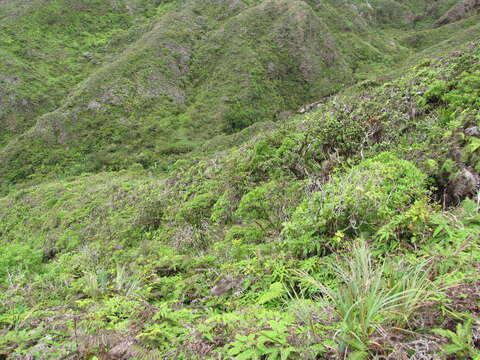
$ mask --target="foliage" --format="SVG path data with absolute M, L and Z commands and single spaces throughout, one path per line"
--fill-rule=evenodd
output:
M 454 355 L 460 358 L 467 358 L 475 360 L 480 359 L 480 350 L 476 349 L 473 344 L 473 336 L 472 332 L 473 320 L 469 319 L 464 323 L 458 323 L 455 332 L 447 329 L 434 329 L 433 331 L 438 334 L 450 340 L 453 343 L 443 345 L 442 349 L 446 355 Z
M 441 351 L 463 358 L 476 356 L 478 325 L 472 321 L 451 329 L 464 317 L 478 318 L 478 276 L 480 225 L 478 190 L 479 168 L 479 41 L 480 29 L 479 14 L 449 24 L 435 23 L 458 0 L 408 1 L 351 0 L 351 7 L 334 0 L 172 1 L 168 0 L 115 2 L 48 0 L 6 0 L 0 6 L 0 358 L 83 358 L 274 359 L 407 358 L 416 350 L 426 357 L 442 356 Z
M 237 359 L 252 360 L 264 358 L 273 360 L 278 359 L 299 359 L 300 355 L 295 347 L 288 345 L 288 338 L 289 334 L 286 324 L 273 321 L 269 323 L 271 330 L 264 330 L 258 335 L 254 334 L 250 334 L 246 336 L 237 335 L 234 342 L 228 344 L 229 347 L 228 354 L 235 357 Z
M 397 320 L 406 321 L 417 306 L 427 300 L 432 290 L 426 274 L 426 266 L 422 264 L 411 268 L 389 273 L 394 279 L 386 279 L 386 269 L 394 264 L 386 262 L 379 265 L 375 264 L 370 251 L 365 243 L 362 243 L 352 250 L 351 259 L 347 260 L 346 264 L 337 266 L 336 270 L 342 283 L 338 288 L 329 288 L 304 272 L 298 272 L 299 276 L 308 278 L 322 295 L 321 302 L 326 310 L 332 308 L 339 319 L 339 334 L 341 351 L 355 354 L 359 356 L 367 351 L 371 335 L 388 319 L 393 317 L 386 314 L 401 314 L 402 318 Z
M 315 193 L 295 210 L 291 221 L 284 226 L 283 233 L 286 246 L 300 255 L 305 256 L 314 253 L 325 254 L 348 245 L 346 239 L 363 234 L 372 234 L 392 217 L 404 211 L 416 200 L 426 195 L 425 182 L 425 175 L 408 161 L 398 159 L 392 154 L 384 153 L 372 159 L 364 161 L 344 174 L 335 175 L 319 192 Z
M 239 203 L 235 214 L 245 222 L 252 221 L 265 231 L 267 228 L 271 230 L 279 232 L 283 224 L 288 218 L 290 213 L 296 205 L 302 196 L 302 191 L 303 187 L 301 182 L 294 182 L 284 183 L 276 181 L 272 181 L 261 185 L 243 196 Z
M 139 336 L 140 339 L 149 345 L 162 348 L 164 350 L 168 349 L 171 344 L 176 343 L 181 340 L 182 336 L 188 334 L 188 331 L 184 325 L 192 321 L 195 317 L 193 313 L 187 309 L 180 311 L 172 311 L 166 303 L 152 318 L 153 324 L 146 328 Z
M 28 273 L 41 270 L 42 259 L 43 257 L 42 253 L 37 250 L 32 248 L 30 244 L 24 244 L 15 243 L 11 244 L 5 244 L 0 247 L 0 282 L 7 280 L 8 277 L 13 275 L 18 272 L 23 272 Z

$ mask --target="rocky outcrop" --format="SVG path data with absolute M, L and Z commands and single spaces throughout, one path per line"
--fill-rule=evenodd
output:
M 457 4 L 453 7 L 437 21 L 437 25 L 443 25 L 455 22 L 466 18 L 471 15 L 480 10 L 480 0 L 463 0 Z
M 472 170 L 463 167 L 453 179 L 451 179 L 448 188 L 448 192 L 451 200 L 455 203 L 459 202 L 465 198 L 474 195 L 478 190 L 478 185 L 480 182 L 480 176 Z
M 315 110 L 324 102 L 320 101 L 318 102 L 317 102 L 309 104 L 303 106 L 297 110 L 297 114 L 303 114 L 314 111 Z
M 219 279 L 211 290 L 211 294 L 214 296 L 221 296 L 227 293 L 232 290 L 241 288 L 243 279 L 243 277 L 238 277 L 236 278 L 232 276 L 228 275 Z

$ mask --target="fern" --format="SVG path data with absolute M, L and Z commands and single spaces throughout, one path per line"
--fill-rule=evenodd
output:
M 261 305 L 269 302 L 272 300 L 279 298 L 284 295 L 285 291 L 283 284 L 279 282 L 278 282 L 271 284 L 269 290 L 261 295 L 257 303 Z
M 473 342 L 473 322 L 471 318 L 464 323 L 458 323 L 456 328 L 456 332 L 446 329 L 434 329 L 433 332 L 437 334 L 450 340 L 451 343 L 442 346 L 442 350 L 448 355 L 455 355 L 459 358 L 466 359 L 480 360 L 480 351 L 474 347 Z

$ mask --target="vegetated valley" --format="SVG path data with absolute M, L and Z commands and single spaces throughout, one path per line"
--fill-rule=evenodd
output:
M 0 359 L 83 359 L 90 360 L 197 359 L 282 360 L 299 359 L 480 360 L 480 1 L 471 0 L 0 0 Z

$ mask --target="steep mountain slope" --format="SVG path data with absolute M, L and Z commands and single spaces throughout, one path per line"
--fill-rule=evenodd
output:
M 438 19 L 437 24 L 445 24 L 455 22 L 464 19 L 473 14 L 479 12 L 480 8 L 480 2 L 477 0 L 463 0 L 454 5 L 448 12 Z
M 261 133 L 238 135 L 231 150 L 182 161 L 164 181 L 142 169 L 106 173 L 42 185 L 15 192 L 0 200 L 0 219 L 2 238 L 3 295 L 1 324 L 4 328 L 0 347 L 6 355 L 23 354 L 49 359 L 76 353 L 81 357 L 127 358 L 146 357 L 204 359 L 245 357 L 250 360 L 281 351 L 290 359 L 343 358 L 347 354 L 367 359 L 376 356 L 412 356 L 417 352 L 433 358 L 447 349 L 441 345 L 463 335 L 465 345 L 452 353 L 459 358 L 478 352 L 477 331 L 468 318 L 479 319 L 477 266 L 480 261 L 478 203 L 467 199 L 478 191 L 479 167 L 478 127 L 480 88 L 480 44 L 476 42 L 439 60 L 424 60 L 401 78 L 377 87 L 366 81 L 329 99 L 314 112 L 263 128 Z M 377 309 L 363 302 L 374 298 L 390 303 Z M 364 322 L 362 310 L 374 311 L 375 323 Z M 376 256 L 387 259 L 383 266 L 372 258 L 369 247 Z M 334 263 L 350 265 L 337 273 Z M 359 291 L 349 305 L 348 291 Z M 351 319 L 341 308 L 350 306 Z M 354 289 L 363 280 L 364 290 Z M 332 298 L 318 298 L 327 292 Z M 378 287 L 369 287 L 374 278 Z M 446 307 L 447 315 L 438 316 Z
M 94 69 L 98 67 L 111 55 L 120 50 L 121 46 L 117 43 L 115 47 L 108 46 L 109 42 L 119 38 L 134 26 L 135 19 L 148 15 L 147 9 L 135 8 L 133 2 L 129 8 L 124 4 L 105 1 L 11 1 L 0 4 L 0 47 L 1 51 L 0 72 L 0 102 L 1 106 L 0 119 L 0 146 L 14 135 L 22 133 L 35 123 L 35 117 L 58 107 L 69 92 Z
M 70 41 L 84 41 L 64 56 L 38 61 L 48 75 L 61 66 L 79 67 L 79 75 L 73 78 L 74 71 L 70 70 L 45 88 L 43 82 L 33 82 L 31 89 L 27 78 L 19 81 L 18 93 L 7 97 L 12 99 L 12 111 L 6 109 L 4 138 L 34 125 L 31 129 L 11 140 L 0 151 L 0 180 L 4 191 L 11 185 L 33 178 L 56 177 L 63 174 L 74 175 L 89 172 L 124 169 L 135 163 L 163 170 L 212 137 L 236 132 L 255 122 L 285 119 L 302 104 L 316 100 L 370 74 L 387 69 L 432 40 L 443 29 L 425 30 L 424 36 L 414 42 L 406 40 L 416 27 L 426 28 L 436 20 L 435 8 L 426 3 L 354 3 L 272 0 L 261 2 L 218 1 L 204 2 L 191 0 L 183 2 L 167 2 L 159 6 L 151 20 L 143 18 L 143 30 L 124 30 L 126 41 L 116 40 L 118 31 L 107 24 L 118 22 L 118 29 L 130 29 L 128 22 L 135 18 L 125 4 L 112 12 L 120 21 L 101 16 L 105 24 L 93 22 L 91 32 L 77 40 L 77 28 L 86 27 L 80 11 L 78 25 L 65 35 L 57 29 L 61 24 L 53 24 L 49 30 L 57 47 Z M 78 66 L 82 57 L 93 55 L 84 49 L 98 49 L 99 65 Z M 51 105 L 44 104 L 40 98 L 33 100 L 23 93 L 22 86 L 41 94 L 44 88 L 49 101 L 56 99 Z M 468 20 L 458 30 L 472 27 L 478 30 L 478 24 Z M 474 30 L 467 29 L 462 42 L 474 37 Z M 457 41 L 456 33 L 444 32 L 444 39 L 450 37 Z M 9 73 L 21 73 L 17 68 L 6 64 Z M 96 8 L 85 7 L 84 18 Z M 18 102 L 40 104 L 33 106 L 20 106 Z M 40 42 L 39 48 L 51 46 Z M 19 30 L 9 29 L 17 36 Z M 28 14 L 21 18 L 30 19 Z
M 182 1 L 12 0 L 0 2 L 0 76 L 4 76 L 0 93 L 0 233 L 0 359 L 297 359 L 475 359 L 480 352 L 479 297 L 480 231 L 480 23 L 474 1 L 296 0 L 188 0 Z M 299 106 L 316 101 L 305 114 L 294 114 Z

